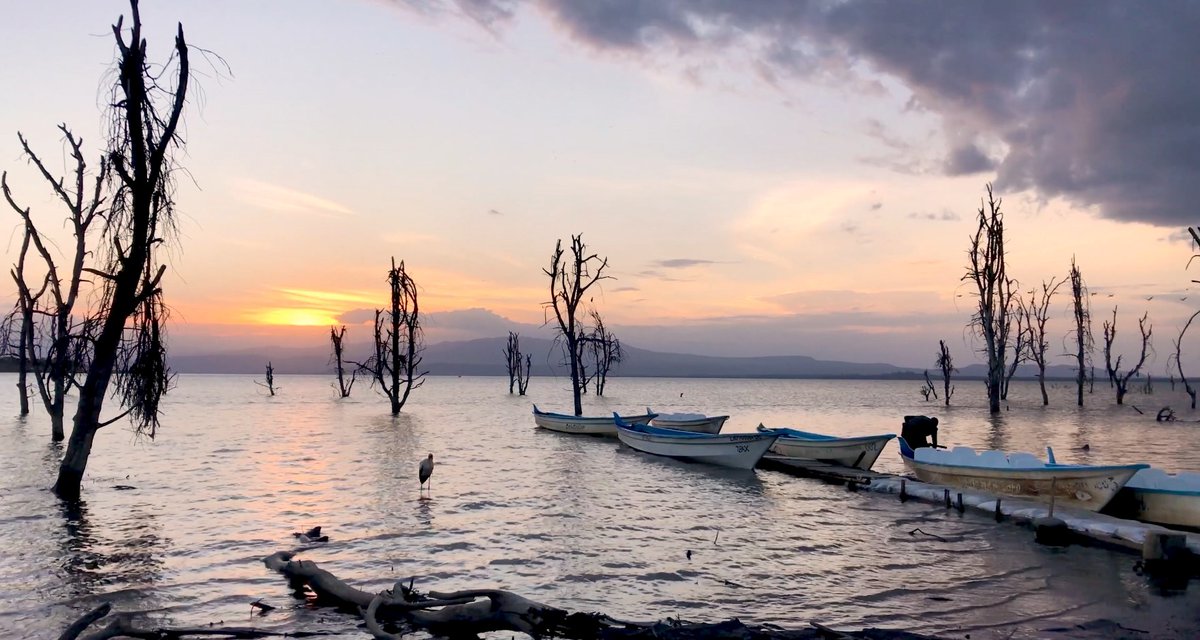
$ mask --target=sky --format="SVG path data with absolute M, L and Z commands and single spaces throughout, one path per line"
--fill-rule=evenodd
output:
M 556 241 L 578 234 L 610 267 L 594 302 L 618 337 L 641 348 L 718 355 L 793 355 L 932 368 L 939 340 L 946 340 L 957 363 L 979 362 L 979 344 L 965 327 L 975 302 L 963 277 L 984 185 L 993 182 L 1005 213 L 1009 271 L 1026 291 L 1065 277 L 1074 256 L 1090 289 L 1095 334 L 1117 308 L 1117 352 L 1135 356 L 1138 317 L 1147 312 L 1155 330 L 1152 374 L 1165 375 L 1173 340 L 1200 303 L 1187 233 L 1200 192 L 1200 3 L 679 0 L 407 0 L 147 0 L 141 7 L 151 59 L 166 60 L 177 21 L 183 25 L 194 59 L 178 200 L 180 238 L 171 248 L 165 299 L 173 310 L 171 336 L 177 353 L 322 343 L 332 323 L 347 323 L 350 339 L 367 340 L 371 308 L 384 305 L 390 257 L 402 260 L 420 288 L 429 341 L 503 336 L 508 329 L 545 334 L 546 268 Z M 0 36 L 0 162 L 17 197 L 47 229 L 61 229 L 62 213 L 20 152 L 18 130 L 53 167 L 64 167 L 58 123 L 67 123 L 99 157 L 113 49 L 111 25 L 129 6 L 116 0 L 6 1 Z M 1068 297 L 1062 289 L 1052 304 L 1048 339 L 1057 363 L 1070 327 Z M 4 257 L 11 264 L 19 247 L 17 216 L 9 211 Z M 1200 363 L 1200 334 L 1184 341 L 1185 360 Z

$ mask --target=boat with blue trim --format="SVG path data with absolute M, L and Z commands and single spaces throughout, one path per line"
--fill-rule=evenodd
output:
M 636 450 L 646 453 L 741 469 L 752 469 L 777 439 L 777 434 L 748 433 L 710 434 L 659 427 L 644 423 L 631 423 L 614 413 L 613 420 L 622 443 Z
M 761 433 L 775 433 L 780 436 L 770 450 L 775 454 L 786 457 L 812 460 L 866 470 L 870 469 L 876 461 L 889 441 L 896 436 L 891 433 L 885 434 L 851 437 L 841 437 L 786 428 L 768 428 L 760 423 L 756 429 Z

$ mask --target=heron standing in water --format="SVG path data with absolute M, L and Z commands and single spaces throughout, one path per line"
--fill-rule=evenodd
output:
M 418 475 L 422 490 L 426 482 L 430 480 L 434 467 L 433 454 L 429 453 L 427 458 L 420 462 Z M 430 483 L 430 490 L 431 488 L 431 481 Z

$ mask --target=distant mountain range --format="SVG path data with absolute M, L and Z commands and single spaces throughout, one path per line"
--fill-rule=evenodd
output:
M 723 357 L 660 352 L 624 345 L 625 355 L 623 362 L 611 373 L 615 376 L 651 377 L 804 378 L 890 378 L 909 379 L 922 377 L 924 370 L 881 363 L 859 363 L 815 359 L 805 356 Z M 277 374 L 323 374 L 332 372 L 329 347 L 309 348 L 262 347 L 223 352 L 170 356 L 171 368 L 180 373 L 262 373 L 269 360 Z M 503 354 L 506 337 L 443 342 L 428 346 L 423 353 L 423 366 L 431 375 L 506 375 Z M 560 365 L 561 351 L 550 339 L 521 338 L 521 350 L 532 356 L 533 376 L 566 375 L 565 367 Z M 984 365 L 972 364 L 955 373 L 955 378 L 981 378 L 986 372 Z M 1066 366 L 1054 366 L 1047 369 L 1048 378 L 1074 378 L 1074 370 Z M 355 359 L 369 350 L 365 344 L 347 345 L 348 358 Z M 1035 369 L 1023 364 L 1018 371 L 1018 377 L 1033 377 Z M 941 372 L 931 369 L 930 376 L 937 379 Z

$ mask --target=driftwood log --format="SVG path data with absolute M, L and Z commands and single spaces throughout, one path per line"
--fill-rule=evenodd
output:
M 317 603 L 360 613 L 369 632 L 378 640 L 394 640 L 401 637 L 383 628 L 386 623 L 406 625 L 408 630 L 423 629 L 434 635 L 460 637 L 492 631 L 518 631 L 535 638 L 559 637 L 574 640 L 937 640 L 931 636 L 896 630 L 870 629 L 854 632 L 837 631 L 816 623 L 809 629 L 787 630 L 768 625 L 750 626 L 735 619 L 714 623 L 699 623 L 669 618 L 654 622 L 638 622 L 619 620 L 604 614 L 572 612 L 537 602 L 508 591 L 487 589 L 421 594 L 413 588 L 414 579 L 397 581 L 391 589 L 374 594 L 354 588 L 313 562 L 296 559 L 294 552 L 280 551 L 263 560 L 267 567 L 284 575 L 299 596 L 312 599 Z

